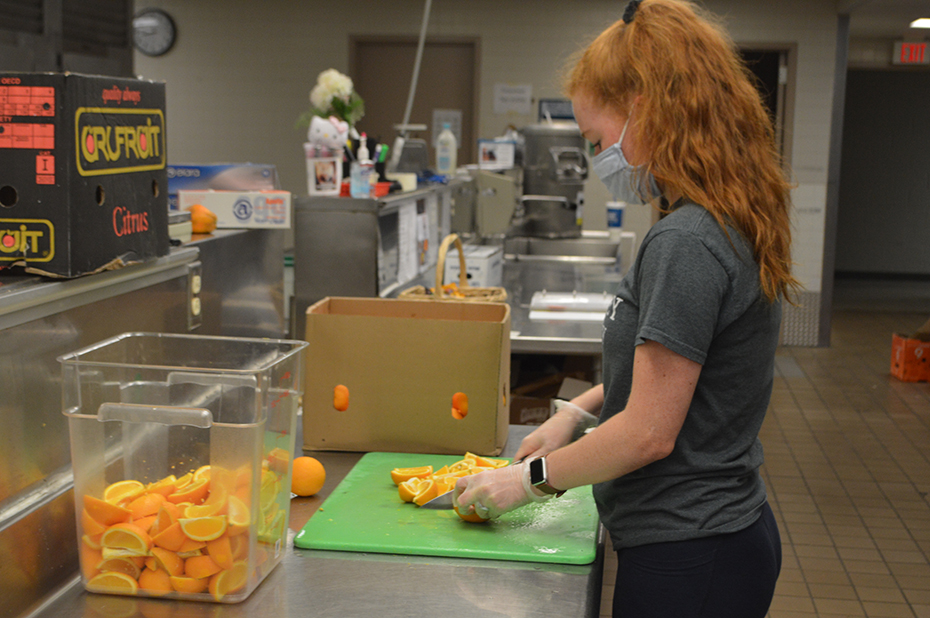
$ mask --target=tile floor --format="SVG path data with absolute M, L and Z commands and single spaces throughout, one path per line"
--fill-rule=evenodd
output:
M 930 383 L 902 383 L 889 374 L 891 333 L 913 331 L 930 317 L 930 282 L 918 283 L 916 292 L 893 293 L 883 285 L 868 287 L 861 282 L 838 284 L 834 297 L 830 348 L 783 347 L 778 350 L 775 385 L 770 409 L 761 435 L 766 457 L 763 473 L 783 540 L 783 566 L 769 618 L 846 617 L 930 618 Z M 616 568 L 613 552 L 608 550 L 600 615 L 609 618 Z

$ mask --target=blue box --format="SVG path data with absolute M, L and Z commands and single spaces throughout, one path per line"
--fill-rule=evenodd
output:
M 275 165 L 245 163 L 239 164 L 228 163 L 224 164 L 194 165 L 167 165 L 168 187 L 168 211 L 179 211 L 178 190 L 222 190 L 245 191 L 270 191 L 280 189 Z

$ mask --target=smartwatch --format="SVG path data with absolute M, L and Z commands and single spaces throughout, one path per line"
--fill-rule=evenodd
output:
M 548 476 L 545 456 L 530 461 L 529 465 L 530 477 L 530 483 L 535 487 L 544 493 L 558 497 L 566 492 L 555 488 L 548 482 Z

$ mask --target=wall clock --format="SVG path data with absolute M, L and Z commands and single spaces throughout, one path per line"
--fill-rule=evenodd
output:
M 177 34 L 175 23 L 168 13 L 160 9 L 149 8 L 141 10 L 133 17 L 133 39 L 136 49 L 149 56 L 160 56 L 166 53 L 171 49 L 175 42 Z

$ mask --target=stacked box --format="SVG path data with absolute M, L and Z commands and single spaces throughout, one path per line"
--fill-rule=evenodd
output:
M 930 381 L 930 337 L 925 333 L 911 336 L 895 333 L 892 338 L 891 374 L 903 382 L 913 382 Z
M 50 73 L 0 73 L 0 266 L 24 268 L 27 272 L 58 277 L 74 277 L 168 254 L 167 196 L 164 83 L 124 78 Z

